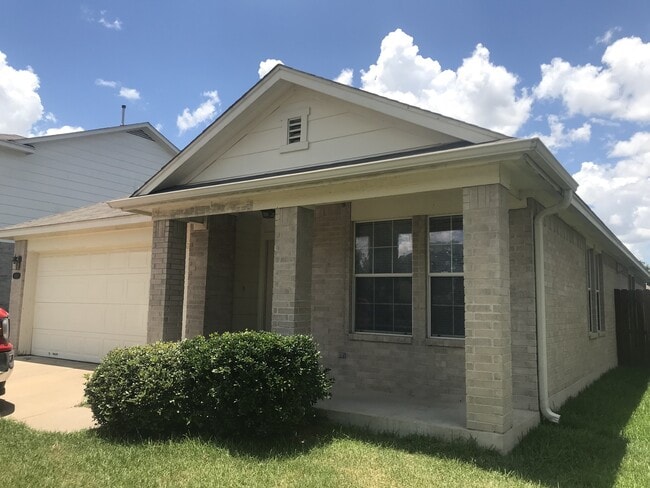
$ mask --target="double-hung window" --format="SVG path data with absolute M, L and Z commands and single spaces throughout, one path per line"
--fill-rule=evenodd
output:
M 592 248 L 587 249 L 586 258 L 587 291 L 588 313 L 588 317 L 589 331 L 594 333 L 605 330 L 604 329 L 602 286 L 603 280 L 602 275 L 603 271 L 602 254 L 596 254 Z
M 413 246 L 412 223 L 410 219 L 355 223 L 355 289 L 354 297 L 355 307 L 354 328 L 355 332 L 367 332 L 397 334 L 412 334 L 412 262 Z
M 463 216 L 429 217 L 429 270 L 430 336 L 464 337 L 465 329 L 463 255 Z

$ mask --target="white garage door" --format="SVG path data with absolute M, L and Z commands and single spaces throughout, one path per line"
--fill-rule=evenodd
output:
M 106 353 L 116 347 L 146 343 L 146 329 L 150 267 L 150 250 L 129 250 L 114 252 L 55 255 L 40 254 L 36 286 L 32 344 L 32 354 L 36 355 L 94 362 L 99 362 Z

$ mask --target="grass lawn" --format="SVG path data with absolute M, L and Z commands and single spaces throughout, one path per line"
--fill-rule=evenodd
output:
M 467 443 L 446 443 L 423 437 L 402 438 L 335 426 L 324 422 L 290 439 L 270 441 L 190 439 L 130 442 L 110 440 L 96 431 L 67 434 L 41 433 L 9 420 L 0 420 L 0 438 L 4 447 L 0 475 L 4 486 L 15 487 L 220 487 L 240 486 L 245 487 L 430 487 L 434 486 L 491 487 L 529 486 L 650 487 L 650 370 L 619 368 L 609 373 L 561 409 L 561 425 L 543 424 L 529 434 L 509 456 L 503 456 Z

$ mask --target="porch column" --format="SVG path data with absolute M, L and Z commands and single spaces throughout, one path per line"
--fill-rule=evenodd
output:
M 14 347 L 15 353 L 29 353 L 31 348 L 31 332 L 21 334 L 21 327 L 26 276 L 28 270 L 27 266 L 33 264 L 28 262 L 28 240 L 18 240 L 12 247 L 12 256 L 20 256 L 22 259 L 21 263 L 20 276 L 16 279 L 11 279 L 10 286 L 11 287 L 9 305 L 7 310 L 10 314 L 10 340 Z M 25 312 L 28 313 L 34 308 L 32 304 L 29 309 Z M 29 268 L 30 274 L 34 275 L 33 271 Z M 27 330 L 32 329 L 28 325 Z
M 513 409 L 511 349 L 509 235 L 509 220 L 507 190 L 499 184 L 463 188 L 464 257 L 465 303 L 466 423 L 468 429 L 499 433 L 504 433 L 512 427 Z
M 149 307 L 147 330 L 147 342 L 180 340 L 182 333 L 183 303 L 186 247 L 186 222 L 174 220 L 158 220 L 153 222 L 152 256 Z
M 312 266 L 313 218 L 313 210 L 300 207 L 276 209 L 275 222 L 274 271 L 273 282 L 272 313 L 271 327 L 273 331 L 284 335 L 297 334 L 308 334 L 311 330 L 311 288 Z
M 184 321 L 184 330 L 183 337 L 190 338 L 204 334 L 205 304 L 208 251 L 208 232 L 207 225 L 196 223 L 189 223 L 188 227 L 186 275 Z
M 207 271 L 205 293 L 205 317 L 204 334 L 232 331 L 233 307 L 233 292 L 235 268 L 236 215 L 216 215 L 208 217 L 208 246 Z

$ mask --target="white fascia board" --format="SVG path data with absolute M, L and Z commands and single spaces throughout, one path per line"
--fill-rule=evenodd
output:
M 143 208 L 177 201 L 243 192 L 262 191 L 277 188 L 325 182 L 336 179 L 352 178 L 374 174 L 417 169 L 422 167 L 451 164 L 484 164 L 488 162 L 498 163 L 536 149 L 536 140 L 505 140 L 491 143 L 417 155 L 398 157 L 377 162 L 360 163 L 347 166 L 309 170 L 291 174 L 258 178 L 230 183 L 226 182 L 212 186 L 205 186 L 115 200 L 108 202 L 111 207 L 129 211 L 147 212 Z
M 0 141 L 0 147 L 5 148 L 24 154 L 32 154 L 35 152 L 35 148 L 25 144 L 6 141 Z M 21 141 L 24 139 L 20 139 Z
M 111 229 L 138 226 L 152 221 L 148 216 L 132 214 L 134 215 L 129 215 L 84 221 L 33 226 L 34 227 L 11 228 L 0 231 L 0 238 L 4 239 L 17 240 L 28 237 L 67 233 L 89 230 Z

